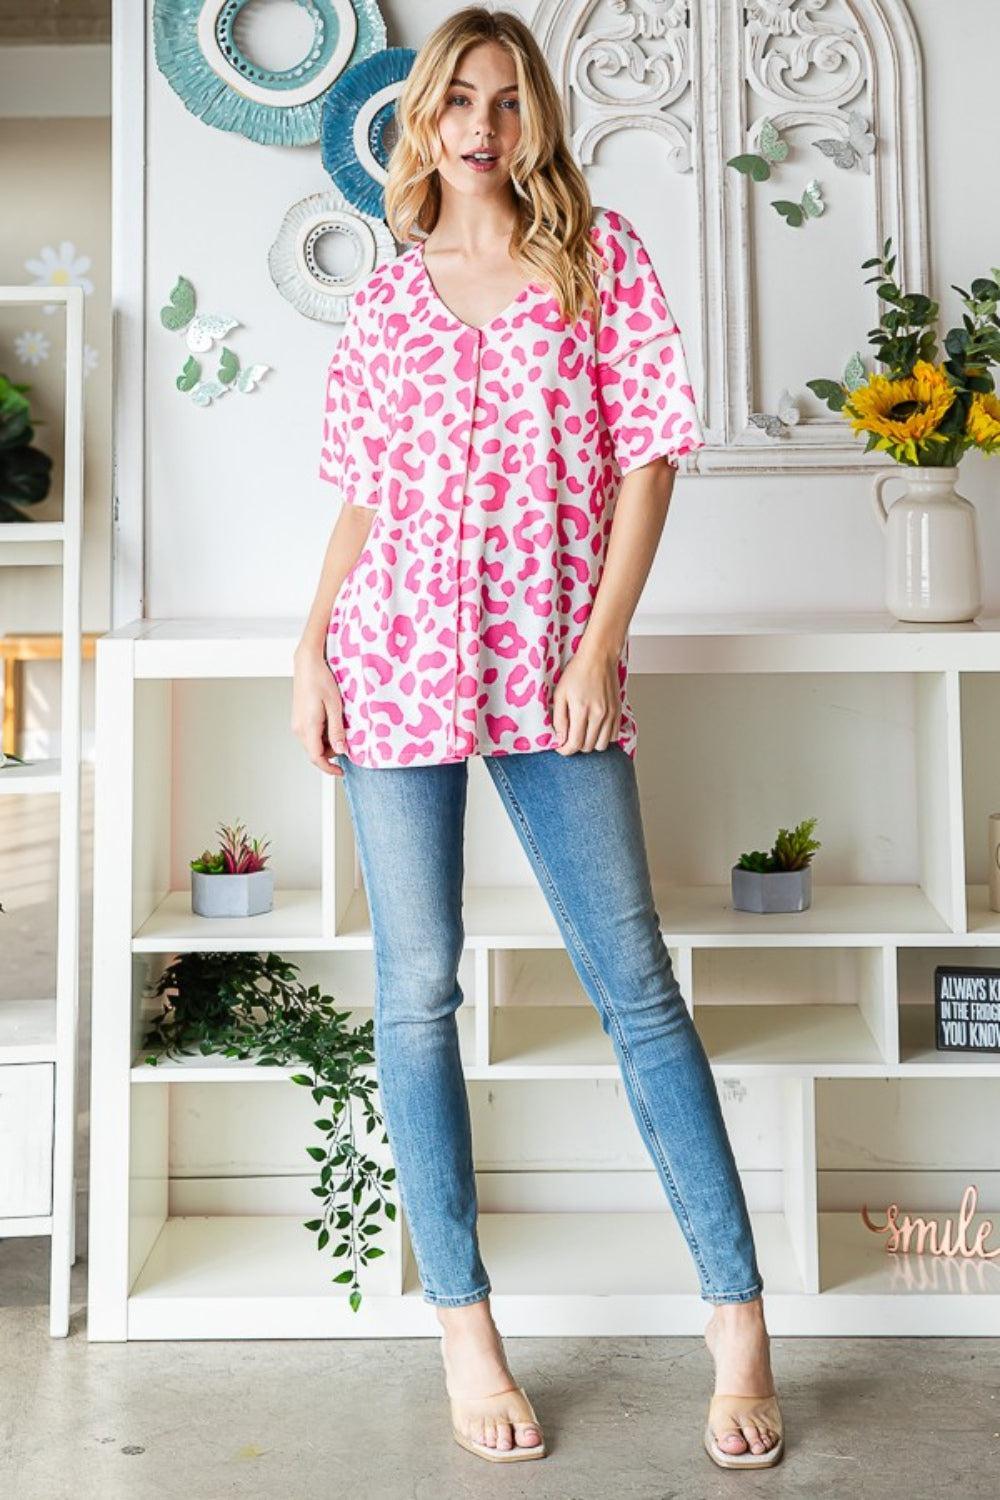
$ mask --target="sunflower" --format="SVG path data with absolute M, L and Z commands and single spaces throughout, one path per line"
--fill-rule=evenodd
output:
M 967 435 L 977 447 L 988 453 L 1000 451 L 1000 400 L 994 393 L 977 393 L 972 400 L 967 423 Z
M 907 444 L 921 441 L 934 433 L 954 401 L 956 393 L 943 369 L 921 359 L 915 363 L 911 376 L 896 380 L 874 373 L 865 385 L 853 390 L 843 408 L 854 431 L 867 431 L 878 435 L 892 444 Z

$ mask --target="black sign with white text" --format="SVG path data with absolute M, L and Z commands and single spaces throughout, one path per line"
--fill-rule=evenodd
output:
M 936 1050 L 947 1051 L 1000 1052 L 1000 969 L 945 965 L 935 967 L 935 992 Z

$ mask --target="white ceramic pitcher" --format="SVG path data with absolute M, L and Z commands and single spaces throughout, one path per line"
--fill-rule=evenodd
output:
M 975 506 L 955 491 L 958 467 L 900 466 L 875 476 L 873 498 L 879 524 L 885 534 L 885 599 L 888 610 L 900 621 L 955 623 L 972 621 L 982 608 L 982 576 Z M 887 511 L 882 494 L 885 484 L 898 479 L 906 484 L 906 490 Z

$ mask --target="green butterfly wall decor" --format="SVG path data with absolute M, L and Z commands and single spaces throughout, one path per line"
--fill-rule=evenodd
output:
M 816 218 L 822 215 L 825 209 L 821 186 L 817 179 L 811 179 L 798 203 L 788 200 L 772 200 L 772 205 L 791 227 L 800 227 L 809 218 Z
M 841 382 L 820 379 L 807 381 L 807 385 L 817 397 L 826 403 L 830 410 L 837 412 L 842 411 L 849 394 L 867 383 L 869 377 L 861 353 L 856 351 L 847 362 Z
M 849 391 L 857 389 L 867 383 L 868 377 L 863 358 L 860 352 L 855 352 L 846 365 L 843 378 L 844 387 Z
M 757 182 L 769 180 L 771 173 L 771 167 L 785 161 L 789 153 L 789 146 L 781 137 L 779 132 L 770 119 L 765 119 L 760 127 L 759 140 L 761 154 L 749 153 L 738 155 L 728 160 L 727 165 L 748 176 Z
M 192 351 L 175 383 L 179 391 L 190 395 L 194 404 L 205 407 L 232 390 L 247 393 L 254 391 L 271 367 L 260 363 L 241 368 L 238 355 L 224 344 L 219 353 L 219 365 L 214 379 L 203 379 L 201 365 L 193 354 L 208 352 L 231 331 L 242 326 L 236 319 L 224 314 L 202 314 L 196 312 L 196 295 L 192 284 L 185 276 L 179 276 L 169 295 L 169 305 L 161 308 L 160 319 L 163 326 L 170 331 L 183 333 L 188 348 Z

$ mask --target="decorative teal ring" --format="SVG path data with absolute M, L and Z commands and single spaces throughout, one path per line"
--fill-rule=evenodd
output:
M 348 203 L 362 214 L 384 218 L 384 193 L 389 155 L 384 136 L 395 115 L 395 106 L 416 57 L 413 48 L 387 48 L 347 69 L 326 94 L 322 110 L 321 143 L 323 165 Z
M 188 109 L 207 124 L 237 133 L 262 144 L 305 145 L 319 140 L 324 97 L 346 69 L 384 50 L 386 27 L 376 0 L 297 0 L 313 23 L 313 36 L 305 54 L 292 68 L 268 69 L 247 56 L 236 35 L 241 15 L 250 0 L 154 0 L 153 26 L 154 50 L 157 66 Z

